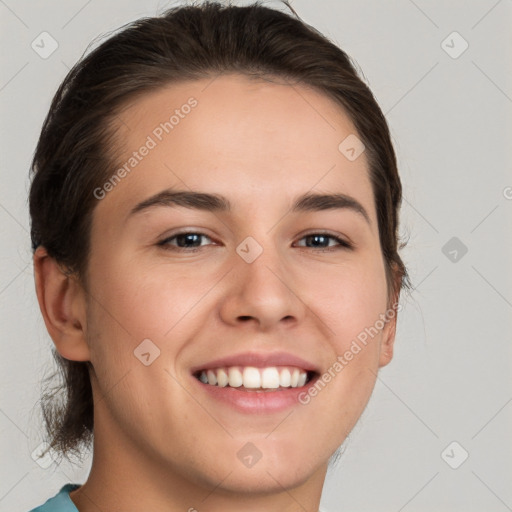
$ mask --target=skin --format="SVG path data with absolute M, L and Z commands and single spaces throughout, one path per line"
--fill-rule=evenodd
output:
M 94 462 L 88 481 L 70 496 L 80 511 L 182 510 L 215 511 L 317 511 L 329 459 L 356 423 L 370 397 L 379 368 L 392 360 L 396 316 L 306 405 L 298 404 L 281 413 L 246 414 L 198 392 L 189 368 L 207 361 L 245 351 L 287 351 L 314 363 L 325 373 L 365 327 L 371 327 L 390 306 L 373 196 L 365 154 L 351 162 L 337 149 L 342 139 L 357 132 L 347 115 L 327 97 L 307 88 L 231 75 L 175 85 L 143 96 L 123 111 L 116 122 L 119 166 L 123 164 L 161 122 L 193 96 L 199 104 L 94 208 L 87 289 L 73 276 L 66 275 L 41 247 L 34 256 L 38 300 L 49 332 L 59 352 L 68 359 L 91 362 L 95 415 Z M 216 193 L 229 199 L 231 211 L 213 212 L 179 206 L 159 206 L 128 216 L 134 205 L 165 189 Z M 306 192 L 347 194 L 365 208 L 370 221 L 349 208 L 290 213 L 292 202 Z M 156 245 L 179 231 L 204 233 L 200 248 L 177 250 L 175 238 L 166 247 Z M 160 357 L 147 367 L 134 356 L 134 349 L 147 337 L 161 350 Z M 328 238 L 329 248 L 309 247 L 304 235 L 326 231 L 354 244 L 351 250 Z M 264 249 L 253 263 L 246 263 L 234 249 L 249 235 Z M 249 441 L 263 454 L 257 464 L 247 469 L 236 456 L 238 451 Z

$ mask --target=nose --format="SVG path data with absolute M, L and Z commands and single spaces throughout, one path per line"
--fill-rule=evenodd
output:
M 292 326 L 300 322 L 306 311 L 306 305 L 301 299 L 291 271 L 276 252 L 266 248 L 258 258 L 251 263 L 247 263 L 235 254 L 234 267 L 230 275 L 230 284 L 226 291 L 220 309 L 220 314 L 223 321 L 231 325 L 239 326 L 243 324 L 251 325 L 262 331 L 281 326 Z

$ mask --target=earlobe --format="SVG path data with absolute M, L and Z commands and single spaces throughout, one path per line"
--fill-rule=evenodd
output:
M 386 366 L 392 360 L 393 354 L 394 344 L 396 332 L 396 314 L 394 318 L 389 320 L 384 328 L 380 354 L 379 359 L 379 367 Z
M 77 361 L 89 361 L 89 351 L 85 335 L 86 319 L 85 295 L 82 287 L 76 277 L 65 273 L 59 264 L 49 255 L 44 247 L 38 247 L 35 252 L 33 260 L 36 291 L 41 312 L 47 329 L 60 355 L 67 359 Z
M 387 320 L 382 332 L 382 337 L 380 354 L 379 359 L 379 367 L 386 366 L 392 360 L 396 331 L 398 309 L 398 303 L 399 297 L 397 295 L 386 312 L 385 316 Z

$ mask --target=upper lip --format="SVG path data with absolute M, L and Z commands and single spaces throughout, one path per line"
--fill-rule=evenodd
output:
M 203 363 L 192 368 L 190 372 L 195 373 L 201 370 L 238 366 L 244 367 L 249 366 L 257 367 L 290 366 L 297 367 L 304 370 L 312 372 L 320 372 L 317 366 L 296 355 L 284 352 L 273 352 L 269 353 L 259 352 L 245 352 L 217 359 Z

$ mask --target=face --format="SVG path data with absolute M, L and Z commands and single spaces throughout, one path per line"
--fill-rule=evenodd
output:
M 87 337 L 95 402 L 95 437 L 112 438 L 124 454 L 136 453 L 146 464 L 213 488 L 227 475 L 220 488 L 227 492 L 265 491 L 298 485 L 325 472 L 327 461 L 355 424 L 368 401 L 379 367 L 390 360 L 394 322 L 381 320 L 389 311 L 384 261 L 381 253 L 374 201 L 365 154 L 350 160 L 337 147 L 356 129 L 341 109 L 328 98 L 311 90 L 233 75 L 175 85 L 140 98 L 117 118 L 117 176 L 96 193 L 100 199 L 93 215 L 87 295 Z

